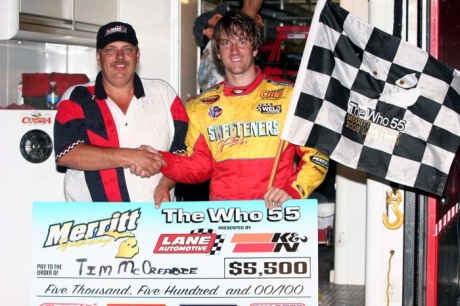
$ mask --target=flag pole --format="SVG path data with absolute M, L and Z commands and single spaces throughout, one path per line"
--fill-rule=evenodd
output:
M 279 162 L 281 158 L 282 151 L 284 146 L 285 140 L 281 139 L 280 140 L 279 145 L 277 151 L 271 173 L 267 189 L 271 188 L 273 186 L 276 174 L 279 164 Z

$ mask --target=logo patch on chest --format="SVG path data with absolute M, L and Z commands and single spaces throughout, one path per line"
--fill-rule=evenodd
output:
M 220 96 L 218 95 L 211 95 L 213 96 L 208 96 L 201 99 L 199 101 L 204 104 L 212 104 L 216 102 L 220 99 Z
M 264 100 L 277 100 L 283 97 L 284 88 L 280 88 L 282 89 L 272 90 L 265 90 L 261 92 L 260 97 Z
M 257 105 L 256 110 L 263 114 L 280 114 L 282 111 L 282 106 L 280 105 L 273 105 L 273 103 L 262 103 Z
M 218 106 L 213 106 L 208 109 L 208 115 L 212 118 L 216 118 L 220 116 L 223 112 L 222 108 L 221 108 Z

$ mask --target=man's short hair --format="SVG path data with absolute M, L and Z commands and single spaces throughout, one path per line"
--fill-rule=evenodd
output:
M 123 22 L 115 21 L 116 22 L 111 22 L 107 24 L 100 27 L 97 34 L 97 38 L 96 49 L 102 49 L 107 45 L 113 42 L 118 41 L 122 41 L 127 42 L 137 47 L 138 43 L 135 31 L 131 25 Z
M 231 10 L 222 18 L 216 23 L 213 34 L 212 49 L 214 58 L 218 61 L 220 61 L 217 56 L 220 48 L 219 44 L 222 42 L 223 36 L 231 37 L 230 36 L 240 37 L 249 40 L 254 50 L 257 50 L 262 44 L 261 31 L 254 18 L 251 17 L 241 11 Z

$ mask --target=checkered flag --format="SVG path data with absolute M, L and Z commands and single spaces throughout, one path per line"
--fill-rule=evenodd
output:
M 217 255 L 219 254 L 222 247 L 225 239 L 225 235 L 216 235 L 213 245 L 210 252 L 206 255 Z M 196 229 L 191 231 L 191 234 L 213 234 L 216 232 L 212 229 L 208 229 L 200 228 L 201 229 Z
M 330 1 L 318 0 L 282 135 L 283 139 L 295 144 L 315 147 L 336 161 L 349 167 L 370 173 L 396 183 L 417 188 L 439 195 L 443 192 L 451 165 L 460 141 L 460 73 L 438 61 L 422 50 L 364 22 Z

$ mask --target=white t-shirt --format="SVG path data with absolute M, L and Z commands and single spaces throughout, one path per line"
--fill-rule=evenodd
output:
M 109 97 L 106 101 L 116 125 L 120 147 L 125 148 L 137 148 L 142 145 L 148 145 L 158 150 L 168 151 L 173 140 L 174 134 L 174 122 L 170 111 L 171 105 L 177 96 L 176 92 L 165 82 L 161 80 L 142 80 L 142 84 L 145 92 L 145 96 L 139 99 L 134 96 L 125 115 Z M 153 192 L 161 177 L 161 173 L 148 178 L 142 178 L 130 173 L 130 168 L 125 168 L 124 173 L 131 202 L 153 202 Z M 85 178 L 84 171 L 68 169 L 65 175 L 65 186 L 64 186 L 66 201 L 90 202 L 92 201 L 88 187 Z M 70 97 L 70 92 L 66 92 L 62 99 Z M 171 190 L 171 199 L 173 199 L 173 190 Z

